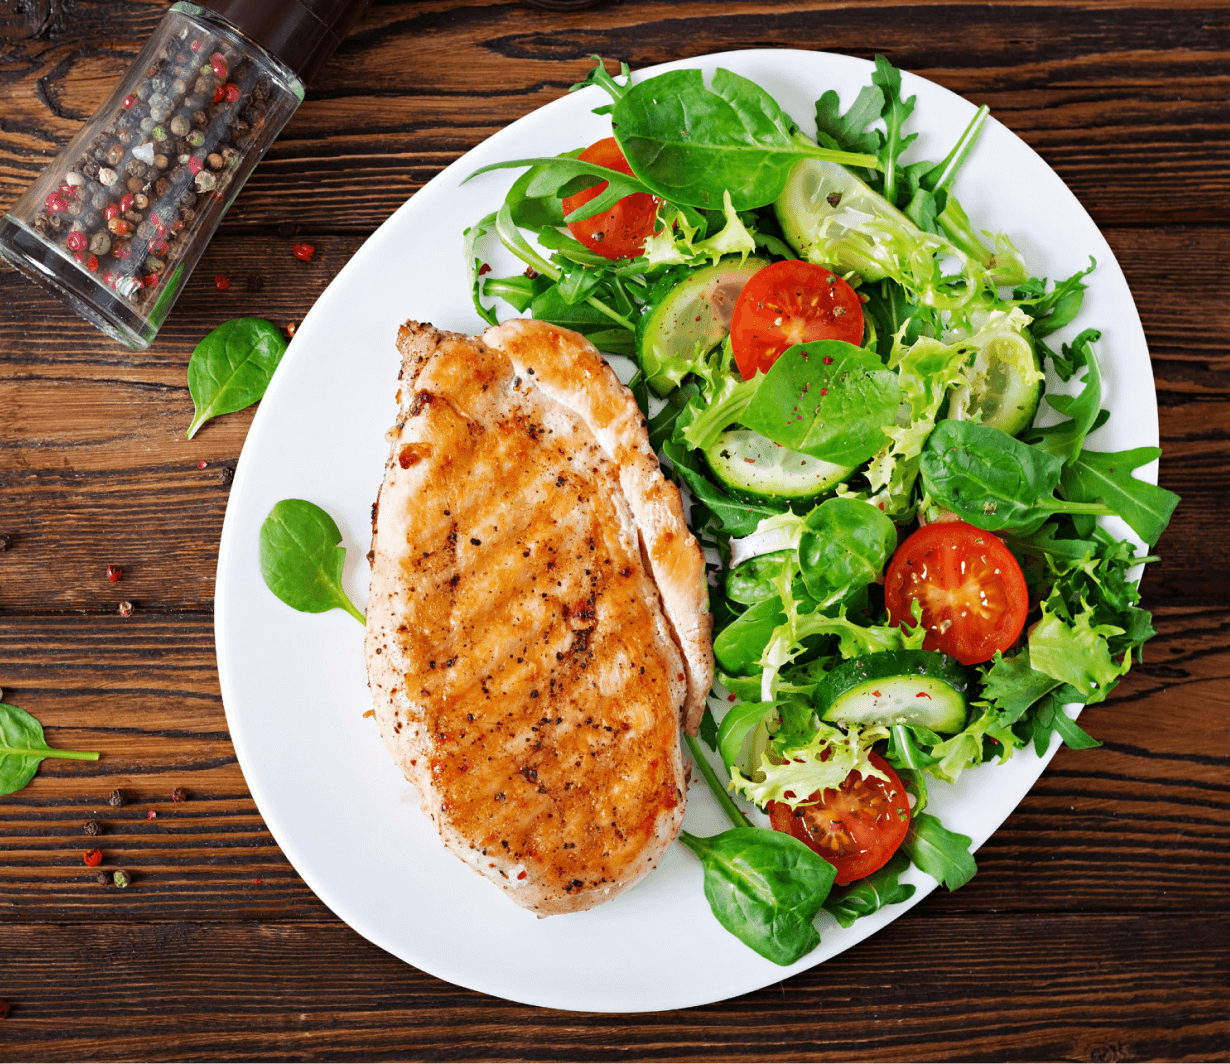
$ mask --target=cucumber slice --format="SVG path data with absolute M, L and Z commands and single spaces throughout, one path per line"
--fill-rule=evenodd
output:
M 733 259 L 694 271 L 672 289 L 639 323 L 637 343 L 641 367 L 649 385 L 661 396 L 668 394 L 696 364 L 698 360 L 723 340 L 729 332 L 734 305 L 747 280 L 770 263 L 765 259 L 749 258 L 745 261 Z
M 847 661 L 827 674 L 816 690 L 816 704 L 824 721 L 863 725 L 906 723 L 920 725 L 940 734 L 955 734 L 964 728 L 968 714 L 968 673 L 956 660 L 941 653 L 917 650 L 876 652 Z
M 955 386 L 949 393 L 948 417 L 957 420 L 980 420 L 981 424 L 998 429 L 1015 436 L 1031 425 L 1041 398 L 1044 378 L 1034 346 L 1028 336 L 1011 329 L 1004 329 L 980 348 L 972 365 L 965 372 L 966 382 Z
M 842 466 L 790 450 L 751 430 L 737 429 L 722 432 L 713 444 L 703 452 L 715 478 L 734 495 L 753 499 L 808 500 L 834 488 L 858 467 Z
M 879 246 L 874 234 L 862 231 L 862 223 L 884 218 L 892 228 L 914 230 L 914 226 L 904 215 L 841 165 L 823 160 L 805 159 L 795 166 L 782 193 L 773 205 L 786 240 L 801 256 L 809 261 L 855 271 L 866 281 L 880 280 L 887 276 L 884 263 L 884 249 Z M 816 251 L 821 229 L 826 226 L 825 237 L 838 242 L 837 262 L 830 262 Z

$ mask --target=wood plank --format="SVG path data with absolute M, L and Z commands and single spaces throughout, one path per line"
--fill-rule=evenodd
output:
M 151 921 L 179 920 L 186 911 L 224 923 L 255 918 L 317 919 L 323 909 L 279 853 L 245 787 L 227 732 L 214 666 L 212 627 L 209 616 L 139 612 L 129 619 L 78 613 L 8 617 L 0 628 L 0 676 L 5 698 L 42 719 L 52 745 L 102 752 L 99 762 L 47 761 L 29 787 L 0 801 L 0 917 L 56 921 L 67 913 Z M 929 903 L 951 912 L 1207 909 L 1224 898 L 1224 866 L 1230 851 L 1230 703 L 1223 680 L 1230 667 L 1230 626 L 1224 608 L 1170 607 L 1157 611 L 1159 634 L 1140 665 L 1106 703 L 1087 708 L 1081 724 L 1107 745 L 1096 751 L 1061 750 L 1038 784 L 979 855 L 981 872 L 967 888 Z M 94 845 L 103 850 L 106 868 L 125 867 L 139 878 L 127 892 L 99 889 L 81 854 Z M 105 803 L 115 786 L 128 791 L 129 804 L 114 810 Z M 86 820 L 99 820 L 105 832 L 93 840 L 82 833 Z M 170 801 L 173 787 L 187 788 L 187 802 Z
M 1101 223 L 1230 219 L 1230 28 L 1219 0 L 1191 0 L 1162 7 L 1136 3 L 1033 4 L 813 3 L 782 2 L 606 4 L 574 14 L 542 11 L 517 2 L 447 2 L 376 5 L 335 57 L 232 211 L 230 226 L 273 226 L 290 220 L 312 229 L 371 229 L 404 199 L 466 150 L 517 118 L 563 95 L 587 71 L 592 52 L 641 65 L 745 46 L 827 49 L 867 57 L 879 50 L 903 68 L 929 78 L 991 109 L 1054 167 Z M 119 72 L 157 22 L 161 3 L 128 4 L 122 24 L 103 6 L 56 10 L 47 32 L 32 38 L 15 29 L 0 78 L 7 134 L 0 151 L 0 206 L 6 209 L 110 90 Z
M 1230 927 L 1221 911 L 1192 918 L 1150 914 L 999 914 L 993 921 L 929 912 L 913 923 L 902 922 L 829 962 L 787 981 L 724 1003 L 645 1016 L 569 1013 L 513 1005 L 441 983 L 366 943 L 337 923 L 219 927 L 185 921 L 153 928 L 111 921 L 11 928 L 0 956 L 0 987 L 13 1008 L 3 1025 L 0 1060 L 193 1060 L 334 1059 L 647 1060 L 999 1060 L 1223 1059 L 1230 1032 L 1224 959 Z

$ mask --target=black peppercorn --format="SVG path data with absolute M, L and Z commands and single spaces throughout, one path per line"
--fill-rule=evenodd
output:
M 90 820 L 84 826 L 84 831 L 87 836 L 96 836 L 100 835 L 102 830 L 100 824 L 94 820 Z
M 0 533 L 0 551 L 8 550 L 12 543 L 12 536 L 6 533 Z
M 124 791 L 117 788 L 111 794 L 109 800 L 109 804 L 114 807 L 120 807 L 125 804 L 126 798 Z
M 100 885 L 106 886 L 112 882 L 112 874 L 101 871 L 95 875 L 95 881 Z

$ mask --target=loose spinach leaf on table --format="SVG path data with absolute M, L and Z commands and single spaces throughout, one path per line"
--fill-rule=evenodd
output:
M 837 869 L 792 836 L 767 829 L 748 827 L 732 829 L 706 839 L 682 832 L 679 840 L 696 854 L 704 868 L 704 892 L 714 914 L 723 927 L 761 955 L 778 965 L 790 965 L 819 945 L 820 937 L 813 921 L 830 892 Z
M 195 415 L 186 433 L 190 440 L 204 422 L 214 417 L 244 409 L 262 398 L 287 347 L 280 330 L 270 322 L 257 318 L 239 318 L 223 323 L 206 336 L 197 346 L 190 359 L 187 376 L 190 393 L 195 405 Z
M 342 588 L 342 572 L 346 550 L 338 545 L 342 536 L 333 518 L 318 506 L 305 500 L 287 499 L 276 503 L 260 529 L 260 567 L 265 584 L 283 602 L 300 612 L 319 613 L 341 608 L 365 625 L 365 617 L 349 599 Z
M 0 703 L 0 795 L 10 794 L 24 788 L 34 776 L 40 763 L 47 758 L 97 761 L 99 753 L 70 751 L 49 747 L 45 740 L 40 722 L 27 712 L 14 705 Z
M 875 157 L 822 148 L 803 136 L 771 96 L 756 84 L 729 71 L 717 69 L 707 87 L 701 70 L 672 71 L 646 80 L 630 87 L 613 107 L 612 122 L 615 135 L 632 168 L 650 189 L 674 203 L 715 210 L 722 208 L 724 192 L 729 191 L 734 210 L 750 210 L 773 202 L 780 195 L 795 164 L 804 157 L 822 158 L 854 166 L 875 167 Z

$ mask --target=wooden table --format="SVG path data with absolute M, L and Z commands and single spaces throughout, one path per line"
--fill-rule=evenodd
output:
M 152 350 L 137 356 L 112 343 L 8 268 L 0 269 L 0 532 L 12 537 L 0 560 L 0 688 L 43 721 L 53 744 L 103 752 L 98 763 L 47 762 L 27 789 L 0 800 L 0 995 L 12 1008 L 0 1025 L 0 1059 L 498 1058 L 503 1059 L 1226 1059 L 1230 1054 L 1226 863 L 1230 850 L 1230 491 L 1230 20 L 1224 0 L 1041 2 L 1030 4 L 613 0 L 577 14 L 541 10 L 513 0 L 376 0 L 241 195 Z M 187 360 L 199 338 L 226 318 L 250 314 L 295 324 L 376 225 L 442 167 L 516 118 L 563 94 L 599 53 L 634 66 L 738 47 L 806 47 L 888 58 L 991 109 L 1055 168 L 1100 225 L 1125 270 L 1151 345 L 1165 451 L 1160 480 L 1184 499 L 1142 588 L 1159 630 L 1143 665 L 1080 722 L 1105 743 L 1099 751 L 1062 750 L 1022 805 L 979 853 L 980 874 L 959 893 L 937 892 L 882 934 L 789 982 L 709 1007 L 655 1015 L 581 1015 L 517 1006 L 440 982 L 376 949 L 335 918 L 304 885 L 265 830 L 228 738 L 215 661 L 212 602 L 217 551 L 230 480 L 253 411 L 222 418 L 188 443 Z M 25 0 L 0 7 L 0 210 L 6 209 L 106 94 L 164 10 L 157 0 Z M 133 872 L 130 890 L 98 886 L 82 862 L 87 820 L 101 822 L 105 866 Z M 290 256 L 295 238 L 316 245 L 310 264 Z M 122 809 L 106 803 L 117 786 L 129 796 Z M 125 570 L 118 586 L 104 575 L 108 563 Z

